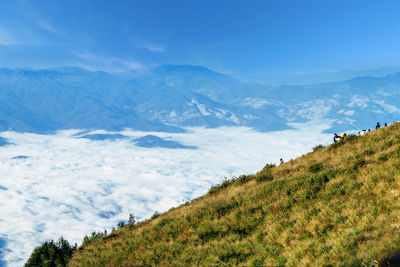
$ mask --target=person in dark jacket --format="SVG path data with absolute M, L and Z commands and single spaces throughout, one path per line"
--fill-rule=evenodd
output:
M 333 139 L 334 143 L 335 143 L 340 140 L 340 136 L 338 135 L 336 134 L 338 133 L 335 133 Z
M 379 129 L 381 127 L 379 122 L 377 122 L 376 129 Z

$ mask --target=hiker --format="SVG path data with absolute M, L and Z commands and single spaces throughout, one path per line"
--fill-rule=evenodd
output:
M 283 164 L 284 162 L 282 158 L 280 158 L 280 164 Z
M 369 130 L 368 128 L 368 132 L 371 132 L 370 128 Z
M 368 132 L 364 129 L 361 131 L 361 135 L 367 134 L 365 133 Z
M 378 122 L 377 121 L 376 129 L 379 129 L 380 127 L 380 123 Z
M 333 139 L 334 143 L 335 143 L 340 140 L 340 136 L 337 135 L 337 133 L 335 133 Z
M 384 127 L 387 127 L 388 125 L 385 121 Z

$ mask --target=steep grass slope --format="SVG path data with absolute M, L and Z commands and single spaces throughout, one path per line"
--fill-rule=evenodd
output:
M 351 136 L 343 143 L 330 145 L 276 167 L 268 166 L 255 175 L 239 177 L 212 188 L 208 194 L 187 204 L 171 210 L 154 219 L 127 226 L 108 235 L 85 243 L 74 254 L 69 266 L 126 266 L 152 264 L 171 265 L 259 265 L 286 266 L 368 265 L 381 264 L 400 250 L 400 122 L 367 134 L 361 137 Z

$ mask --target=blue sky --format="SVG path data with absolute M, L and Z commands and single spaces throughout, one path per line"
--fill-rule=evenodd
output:
M 275 1 L 178 0 L 140 1 L 66 0 L 62 1 L 42 0 L 14 0 L 0 2 L 0 67 L 25 67 L 38 68 L 76 65 L 92 69 L 111 71 L 144 70 L 160 64 L 193 64 L 232 74 L 245 76 L 250 73 L 327 71 L 349 69 L 361 69 L 400 64 L 400 1 L 339 0 L 291 1 L 283 0 Z

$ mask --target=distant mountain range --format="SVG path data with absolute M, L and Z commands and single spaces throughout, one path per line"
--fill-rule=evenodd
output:
M 400 112 L 398 105 L 400 98 L 400 72 L 380 77 L 360 77 L 344 81 L 310 85 L 267 86 L 253 83 L 245 83 L 226 75 L 199 66 L 183 65 L 166 65 L 155 68 L 144 73 L 129 73 L 113 74 L 99 71 L 93 72 L 84 69 L 72 67 L 38 70 L 10 69 L 0 69 L 0 131 L 11 130 L 45 133 L 63 129 L 93 129 L 120 130 L 126 128 L 147 131 L 182 132 L 185 126 L 217 127 L 222 126 L 249 126 L 261 131 L 278 130 L 288 128 L 288 123 L 320 119 L 328 119 L 332 121 L 332 131 L 352 129 L 372 128 L 377 121 L 384 122 L 399 120 Z
M 378 68 L 371 69 L 357 70 L 328 71 L 300 72 L 274 72 L 254 73 L 249 75 L 246 79 L 262 82 L 269 85 L 273 85 L 277 86 L 285 84 L 296 85 L 303 85 L 347 80 L 352 79 L 358 77 L 368 76 L 373 77 L 380 77 L 394 73 L 400 72 L 400 65 L 396 65 L 394 66 L 386 66 Z

